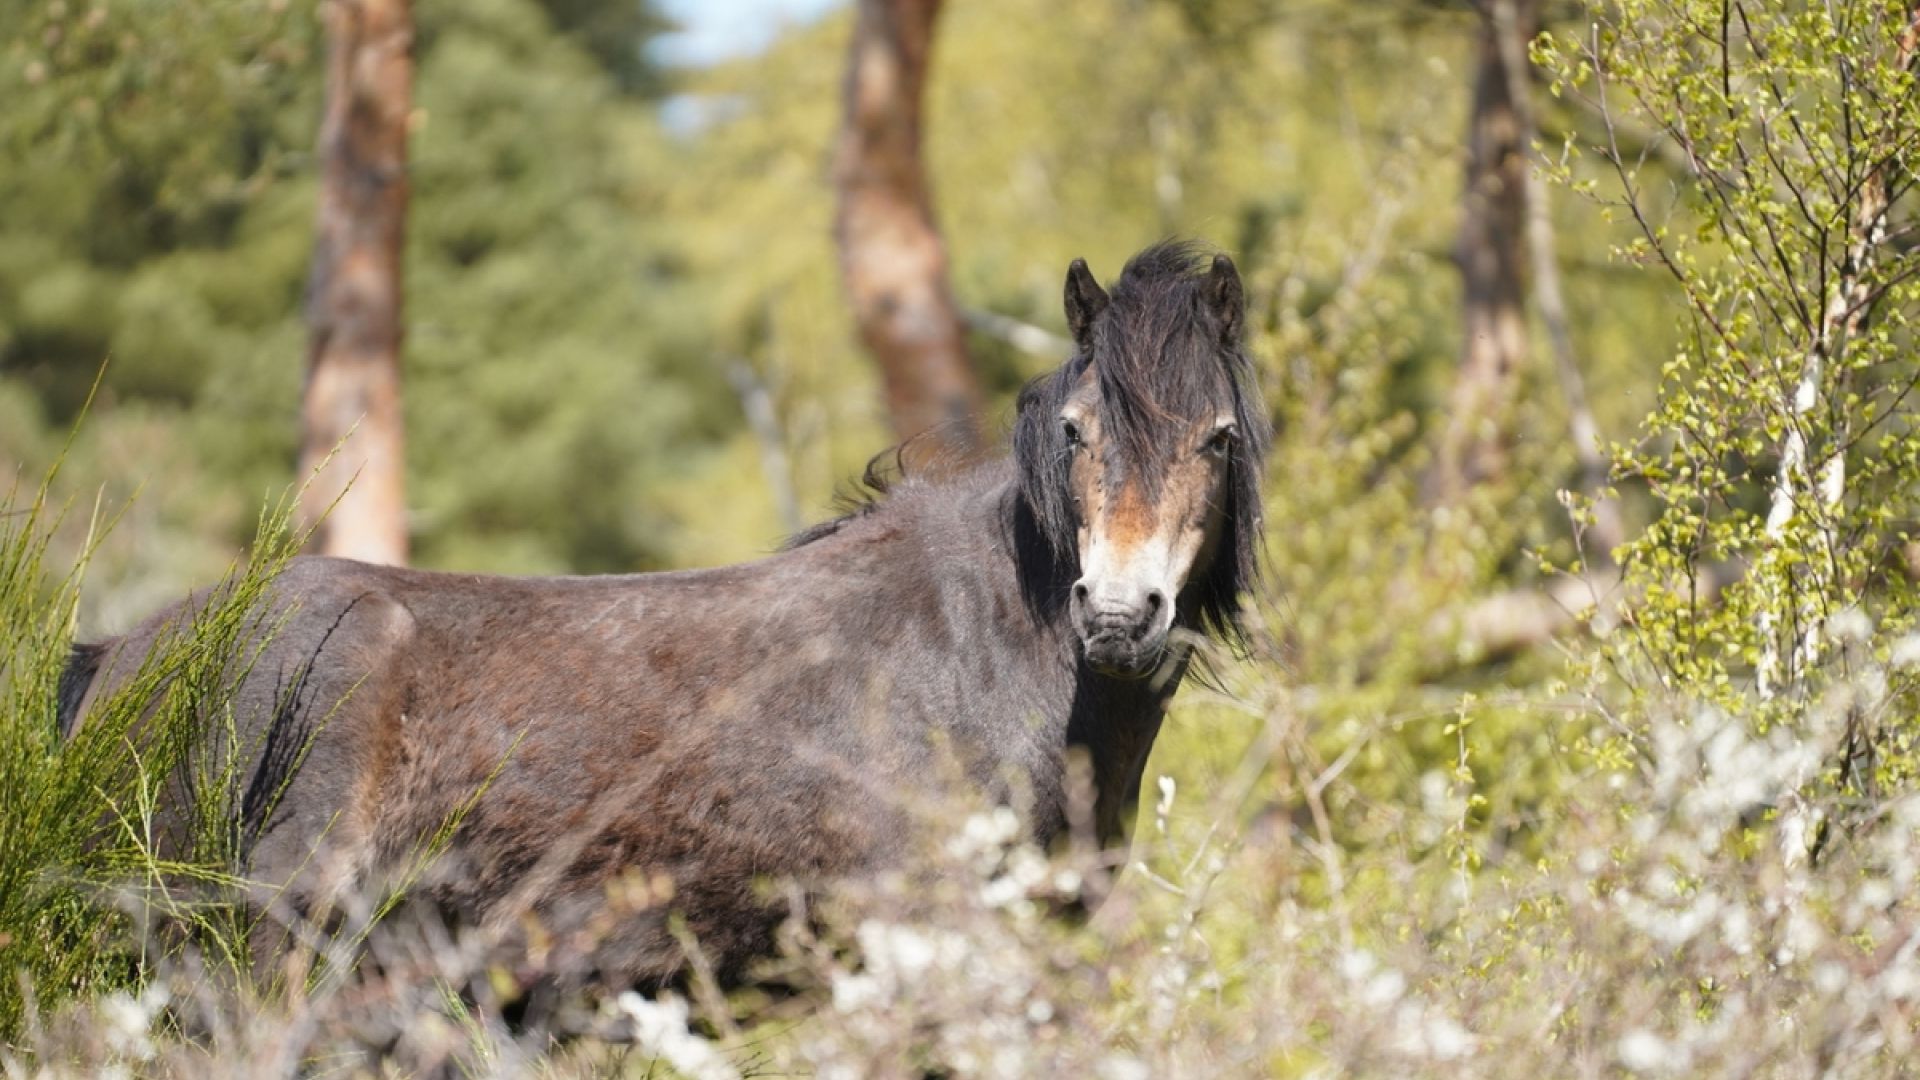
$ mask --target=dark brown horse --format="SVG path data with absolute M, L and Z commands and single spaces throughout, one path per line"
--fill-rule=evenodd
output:
M 1091 758 L 1100 840 L 1118 846 L 1166 705 L 1187 669 L 1189 632 L 1236 637 L 1239 605 L 1255 574 L 1267 421 L 1243 350 L 1243 290 L 1231 261 L 1164 244 L 1133 258 L 1108 295 L 1077 260 L 1066 277 L 1066 311 L 1077 355 L 1021 393 L 1010 460 L 943 483 L 910 481 L 758 562 L 703 571 L 620 576 L 513 579 L 395 569 L 326 558 L 300 558 L 274 584 L 274 633 L 232 703 L 250 777 L 240 807 L 246 873 L 284 914 L 314 913 L 387 880 L 469 802 L 439 872 L 421 890 L 461 917 L 502 928 L 537 917 L 553 936 L 552 969 L 645 985 L 672 977 L 685 959 L 663 913 L 674 910 L 725 974 L 768 948 L 778 919 L 761 879 L 819 883 L 906 860 L 918 835 L 902 796 L 951 775 L 988 797 L 1021 801 L 1041 842 L 1065 828 L 1068 754 L 1079 746 Z M 66 731 L 164 635 L 187 622 L 204 593 L 103 644 L 77 647 L 62 695 Z M 609 924 L 610 894 L 633 876 L 670 887 L 671 900 Z

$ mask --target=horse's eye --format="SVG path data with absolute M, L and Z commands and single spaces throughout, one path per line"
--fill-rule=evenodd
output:
M 1219 429 L 1210 437 L 1203 447 L 1204 452 L 1217 456 L 1226 456 L 1230 450 L 1236 433 L 1232 426 L 1227 426 Z
M 1068 419 L 1062 419 L 1062 435 L 1069 449 L 1078 449 L 1083 445 L 1081 433 L 1077 424 Z

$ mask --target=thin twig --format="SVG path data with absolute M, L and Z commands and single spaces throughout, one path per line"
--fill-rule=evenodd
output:
M 964 323 L 970 330 L 1004 342 L 1022 351 L 1041 358 L 1056 361 L 1064 360 L 1072 355 L 1074 347 L 1071 341 L 1045 329 L 1002 314 L 981 309 L 967 308 L 962 313 Z
M 728 357 L 724 365 L 727 377 L 740 401 L 750 429 L 760 449 L 762 471 L 768 485 L 781 526 L 789 534 L 799 531 L 804 525 L 794 487 L 792 466 L 786 447 L 786 438 L 769 390 L 751 363 L 741 356 Z

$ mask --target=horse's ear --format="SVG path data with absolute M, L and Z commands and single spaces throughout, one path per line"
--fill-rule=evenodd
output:
M 1069 266 L 1065 287 L 1065 310 L 1068 323 L 1075 344 L 1084 351 L 1093 322 L 1109 303 L 1109 297 L 1093 277 L 1084 259 L 1075 258 Z
M 1204 286 L 1206 302 L 1218 321 L 1222 340 L 1225 344 L 1236 345 L 1240 342 L 1244 319 L 1244 292 L 1240 277 L 1231 259 L 1223 254 L 1216 254 Z

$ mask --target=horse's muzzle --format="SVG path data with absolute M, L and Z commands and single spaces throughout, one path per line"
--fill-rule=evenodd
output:
M 1103 675 L 1127 678 L 1142 678 L 1155 670 L 1164 651 L 1168 627 L 1160 603 L 1124 604 L 1100 603 L 1076 589 L 1072 612 L 1089 666 Z
M 1164 634 L 1151 641 L 1108 638 L 1084 639 L 1083 643 L 1088 664 L 1098 673 L 1112 677 L 1135 679 L 1146 677 L 1158 667 L 1163 652 L 1164 638 Z

